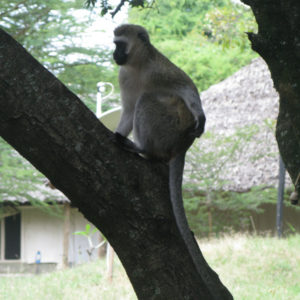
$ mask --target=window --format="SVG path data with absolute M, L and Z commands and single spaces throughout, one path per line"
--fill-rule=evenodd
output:
M 21 218 L 20 214 L 16 214 L 11 216 L 7 217 L 4 218 L 4 222 L 2 224 L 4 223 L 4 259 L 7 260 L 15 260 L 20 259 L 21 249 Z

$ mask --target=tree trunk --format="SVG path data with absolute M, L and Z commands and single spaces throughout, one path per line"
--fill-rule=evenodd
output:
M 257 21 L 259 30 L 257 34 L 249 33 L 249 38 L 252 44 L 252 48 L 259 53 L 266 62 L 270 70 L 274 84 L 280 96 L 280 106 L 276 130 L 276 137 L 281 155 L 298 193 L 300 196 L 300 182 L 299 178 L 300 168 L 300 0 L 270 0 L 266 1 L 256 0 L 241 0 L 246 4 L 250 5 Z
M 210 269 L 199 251 L 203 264 L 203 273 L 198 274 L 177 227 L 172 211 L 168 188 L 168 171 L 166 165 L 147 161 L 136 155 L 122 151 L 113 142 L 113 134 L 100 123 L 92 112 L 88 110 L 80 100 L 32 57 L 15 41 L 5 32 L 0 30 L 0 135 L 16 149 L 49 179 L 55 187 L 62 191 L 83 214 L 93 224 L 104 234 L 117 253 L 124 266 L 139 299 L 233 299 L 230 294 L 220 281 L 216 273 Z

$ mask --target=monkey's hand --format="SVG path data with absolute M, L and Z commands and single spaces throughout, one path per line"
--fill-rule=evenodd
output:
M 195 126 L 193 130 L 190 133 L 191 135 L 195 137 L 199 137 L 203 134 L 205 126 L 206 119 L 204 113 L 200 115 L 199 115 L 195 122 Z
M 114 135 L 114 141 L 123 149 L 129 152 L 136 153 L 140 153 L 140 149 L 131 141 L 117 132 L 115 132 Z

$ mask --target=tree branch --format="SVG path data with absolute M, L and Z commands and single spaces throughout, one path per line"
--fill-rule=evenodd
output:
M 137 294 L 140 299 L 232 299 L 230 294 L 220 281 L 217 275 L 210 269 L 202 256 L 204 277 L 197 273 L 191 257 L 177 228 L 169 199 L 168 182 L 168 169 L 164 164 L 150 162 L 136 155 L 122 151 L 112 142 L 113 134 L 102 125 L 91 111 L 71 92 L 6 33 L 0 29 L 0 135 L 47 177 L 58 189 L 62 191 L 83 214 L 92 223 L 105 235 L 117 253 L 124 266 Z
M 21 6 L 27 2 L 27 0 L 26 0 L 19 2 L 14 5 L 16 6 L 11 7 L 11 8 L 4 11 L 0 13 L 0 17 L 2 18 L 6 16 L 10 13 L 19 9 Z
M 111 15 L 113 19 L 114 17 L 121 9 L 124 5 L 126 1 L 127 0 L 121 0 L 119 4 L 117 6 L 113 12 L 111 12 Z

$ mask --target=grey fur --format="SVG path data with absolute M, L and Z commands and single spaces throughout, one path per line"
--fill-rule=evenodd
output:
M 119 141 L 121 136 L 127 137 L 132 130 L 135 144 L 132 148 L 133 151 L 139 151 L 148 157 L 168 162 L 170 171 L 169 186 L 172 205 L 177 224 L 200 276 L 204 276 L 203 264 L 199 258 L 201 253 L 191 232 L 184 212 L 181 187 L 184 164 L 185 153 L 194 141 L 195 137 L 199 137 L 204 132 L 205 118 L 197 88 L 189 76 L 171 62 L 152 45 L 147 32 L 143 27 L 129 24 L 120 26 L 115 29 L 115 42 L 121 41 L 127 43 L 126 49 L 127 61 L 121 65 L 119 73 L 119 81 L 121 92 L 122 107 L 123 109 L 121 119 L 116 131 Z M 123 145 L 131 145 L 123 141 Z

